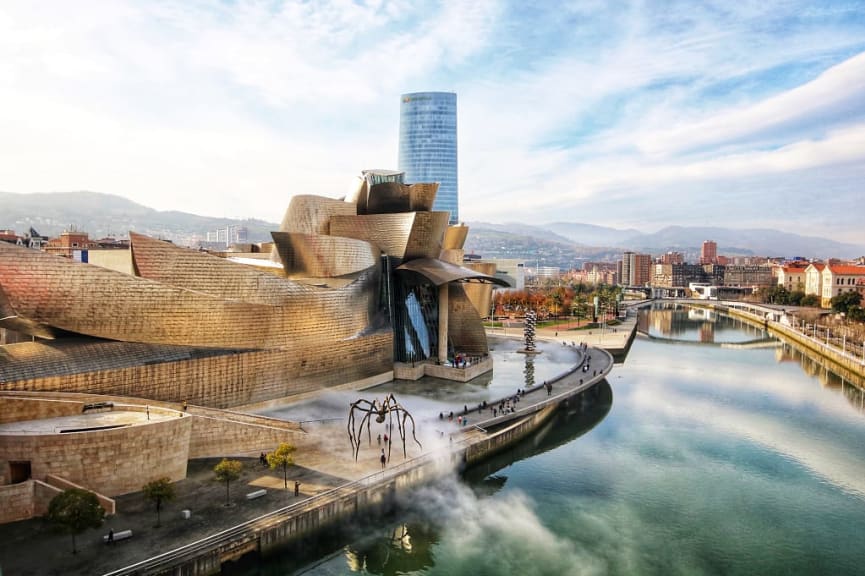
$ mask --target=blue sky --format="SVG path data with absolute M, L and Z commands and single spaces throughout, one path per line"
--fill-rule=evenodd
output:
M 279 221 L 293 194 L 342 195 L 361 168 L 396 168 L 400 93 L 439 89 L 458 93 L 461 218 L 467 221 L 584 222 L 653 231 L 670 224 L 768 227 L 865 244 L 865 1 L 573 2 L 445 2 L 381 1 L 233 2 L 98 0 L 43 2 L 7 0 L 0 4 L 0 190 L 14 192 L 90 190 L 118 194 L 157 209 Z

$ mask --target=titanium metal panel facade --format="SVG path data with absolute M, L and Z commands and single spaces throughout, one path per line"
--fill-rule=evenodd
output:
M 438 182 L 440 186 L 434 202 L 433 211 L 449 211 L 449 222 L 453 224 L 459 222 L 458 195 L 457 125 L 457 109 L 456 94 L 447 92 L 420 92 L 402 95 L 400 117 L 399 170 L 404 171 L 406 182 Z

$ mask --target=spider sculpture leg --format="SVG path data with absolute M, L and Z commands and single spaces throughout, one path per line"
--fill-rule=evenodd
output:
M 422 444 L 417 440 L 416 435 L 416 428 L 414 419 L 411 415 L 407 410 L 403 409 L 403 424 L 404 430 L 408 430 L 405 425 L 406 420 L 410 421 L 412 425 L 412 437 L 415 443 L 422 449 Z
M 347 427 L 352 449 L 355 455 L 356 461 L 359 455 L 360 443 L 360 439 L 363 429 L 365 423 L 369 430 L 369 419 L 375 404 L 362 399 L 351 404 Z M 355 410 L 364 414 L 359 427 L 356 426 Z M 371 431 L 369 439 L 371 445 Z

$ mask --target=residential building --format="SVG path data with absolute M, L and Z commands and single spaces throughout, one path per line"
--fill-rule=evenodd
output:
M 826 265 L 822 263 L 810 263 L 805 270 L 805 294 L 820 296 L 822 293 L 822 273 Z
M 711 240 L 707 240 L 702 243 L 700 258 L 700 264 L 713 264 L 717 262 L 717 243 Z
M 660 259 L 662 264 L 684 264 L 684 257 L 682 253 L 674 251 L 667 251 Z
M 634 286 L 647 286 L 651 281 L 651 273 L 652 259 L 650 255 L 646 254 L 634 254 L 630 269 L 630 281 L 629 285 Z
M 705 274 L 703 269 L 700 265 L 679 263 L 680 264 L 657 264 L 653 265 L 652 287 L 667 288 L 684 288 L 693 282 L 699 283 L 705 281 Z
M 206 246 L 211 249 L 227 248 L 235 244 L 243 244 L 248 242 L 248 230 L 246 227 L 237 225 L 227 225 L 226 227 L 207 232 L 206 237 Z
M 23 239 L 16 234 L 14 230 L 4 229 L 0 229 L 0 241 L 18 245 L 23 245 Z
M 61 233 L 60 237 L 49 240 L 43 249 L 46 252 L 78 260 L 82 260 L 86 262 L 86 251 L 91 248 L 97 248 L 97 243 L 90 241 L 88 232 L 81 232 L 73 228 Z
M 804 292 L 806 281 L 805 276 L 806 268 L 802 266 L 790 265 L 778 266 L 773 269 L 776 276 L 778 285 L 783 287 L 790 292 Z
M 623 255 L 621 267 L 620 284 L 627 286 L 646 286 L 650 284 L 652 279 L 652 257 L 647 254 L 638 254 L 627 250 Z
M 459 223 L 458 188 L 457 128 L 457 100 L 455 92 L 416 92 L 402 95 L 401 100 L 398 168 L 405 173 L 406 182 L 438 182 L 439 186 L 433 207 L 434 211 L 449 211 L 449 224 Z
M 831 299 L 836 296 L 846 292 L 857 291 L 865 297 L 865 266 L 858 266 L 837 264 L 825 266 L 821 274 L 822 280 L 821 287 L 821 307 L 826 308 L 831 307 Z
M 630 273 L 634 253 L 629 251 L 625 251 L 622 258 L 621 263 L 621 271 L 619 276 L 622 285 L 626 286 L 630 286 L 631 272 Z
M 773 285 L 773 279 L 772 268 L 767 265 L 729 265 L 724 267 L 723 278 L 723 286 L 750 287 L 754 288 L 759 287 L 767 287 Z

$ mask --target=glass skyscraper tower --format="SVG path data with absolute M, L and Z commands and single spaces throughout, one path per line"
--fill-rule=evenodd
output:
M 433 207 L 434 211 L 446 211 L 450 212 L 449 223 L 454 224 L 459 223 L 458 190 L 456 94 L 447 92 L 420 92 L 401 95 L 399 155 L 398 164 L 399 170 L 404 172 L 406 183 L 436 182 L 440 184 Z

